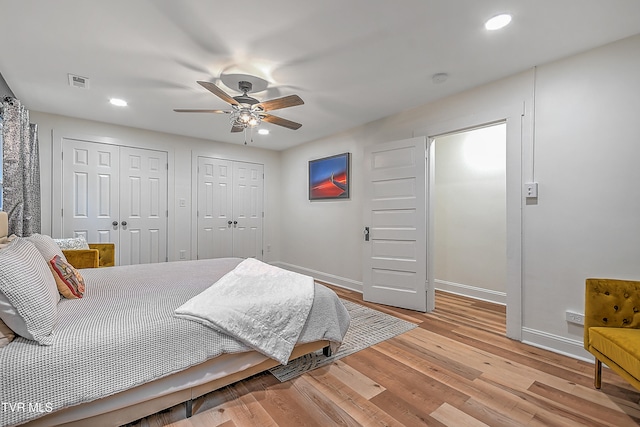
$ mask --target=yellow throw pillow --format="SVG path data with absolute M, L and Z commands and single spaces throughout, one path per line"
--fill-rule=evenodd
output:
M 54 276 L 59 293 L 65 298 L 70 299 L 82 298 L 85 290 L 85 285 L 84 280 L 79 271 L 66 261 L 56 254 L 50 261 L 50 268 Z

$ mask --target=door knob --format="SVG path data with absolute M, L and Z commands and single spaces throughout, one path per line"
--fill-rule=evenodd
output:
M 230 219 L 228 222 L 228 225 L 231 225 L 233 223 Z
M 114 227 L 118 226 L 118 222 L 117 221 L 113 221 L 112 224 Z
M 237 221 L 233 221 L 233 224 L 236 225 L 237 225 Z
M 127 224 L 127 222 L 126 221 L 122 221 L 121 225 L 124 226 L 128 225 Z

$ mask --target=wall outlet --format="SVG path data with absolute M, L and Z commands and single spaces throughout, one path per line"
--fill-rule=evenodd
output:
M 538 184 L 539 183 L 535 182 L 524 183 L 524 189 L 525 197 L 528 198 L 537 198 L 538 196 Z
M 186 250 L 180 250 L 179 253 L 179 259 L 182 260 L 186 260 Z
M 566 311 L 566 320 L 567 322 L 576 324 L 580 325 L 584 325 L 584 315 L 582 314 L 570 311 Z

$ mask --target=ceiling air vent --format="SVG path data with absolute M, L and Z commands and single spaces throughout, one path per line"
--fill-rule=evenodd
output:
M 89 79 L 85 77 L 80 76 L 71 74 L 68 74 L 69 85 L 73 87 L 85 89 L 89 89 Z

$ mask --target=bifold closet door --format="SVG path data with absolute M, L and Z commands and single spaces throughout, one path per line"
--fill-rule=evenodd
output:
M 206 157 L 198 157 L 197 212 L 197 255 L 197 259 L 228 257 L 254 257 L 262 260 L 263 230 L 263 165 Z
M 263 165 L 250 163 L 234 162 L 233 169 L 233 215 L 234 219 L 233 240 L 233 256 L 244 258 L 254 257 L 261 260 L 263 247 L 263 232 L 262 228 L 263 220 Z
M 119 237 L 119 228 L 112 226 L 113 222 L 119 222 L 119 147 L 117 146 L 64 138 L 62 155 L 63 165 L 63 181 L 61 197 L 63 201 L 62 220 L 64 237 L 71 237 L 82 236 L 90 243 L 115 243 L 117 251 L 120 246 Z
M 167 152 L 125 147 L 120 148 L 120 260 L 120 265 L 167 262 L 167 221 L 168 217 L 167 184 Z
M 198 219 L 197 236 L 198 246 L 197 259 L 203 259 L 227 257 L 232 256 L 233 240 L 232 234 L 233 230 L 232 207 L 232 161 L 205 157 L 198 157 L 198 196 L 197 201 Z
M 167 152 L 134 148 L 65 138 L 62 145 L 63 167 L 63 194 L 62 227 L 63 236 L 69 237 L 83 235 L 88 242 L 95 243 L 113 242 L 116 246 L 116 265 L 125 265 L 142 263 L 163 262 L 167 260 L 167 216 L 168 212 L 167 187 Z

